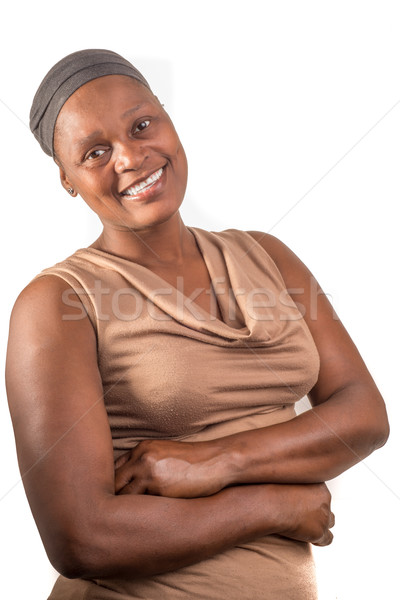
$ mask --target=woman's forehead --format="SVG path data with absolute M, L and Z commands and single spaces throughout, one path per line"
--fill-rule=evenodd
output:
M 138 81 L 128 76 L 120 75 L 108 75 L 88 82 L 76 90 L 65 103 L 59 114 L 66 112 L 65 109 L 84 110 L 87 105 L 91 106 L 95 105 L 99 106 L 111 104 L 118 105 L 122 105 L 137 100 L 144 102 L 155 98 L 152 92 Z
M 65 103 L 58 116 L 55 130 L 62 134 L 63 142 L 81 140 L 106 127 L 111 123 L 122 122 L 138 114 L 141 108 L 150 105 L 154 105 L 157 101 L 153 93 L 143 85 L 129 76 L 117 75 L 109 75 L 90 81 L 75 91 Z
M 108 118 L 110 116 L 123 119 L 129 116 L 128 112 L 145 104 L 154 104 L 156 98 L 150 90 L 135 80 L 126 76 L 112 75 L 92 80 L 84 85 L 71 95 L 62 108 L 57 119 L 57 128 L 62 127 L 67 120 L 69 128 L 74 122 L 82 124 L 82 122 Z

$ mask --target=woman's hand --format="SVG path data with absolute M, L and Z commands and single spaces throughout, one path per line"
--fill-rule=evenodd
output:
M 218 440 L 211 442 L 197 442 L 193 443 L 162 440 L 146 440 L 141 442 L 132 450 L 121 456 L 115 463 L 115 490 L 117 494 L 147 494 L 179 498 L 192 498 L 209 496 L 221 490 L 230 483 L 227 478 L 228 469 L 224 469 L 224 451 L 218 448 Z
M 330 530 L 335 524 L 334 515 L 331 511 L 331 495 L 327 487 L 323 482 L 318 484 L 276 485 L 269 486 L 272 490 L 276 490 L 280 507 L 280 517 L 282 521 L 280 535 L 319 546 L 326 546 L 332 542 L 333 536 Z
M 121 456 L 116 463 L 115 484 L 117 494 L 146 494 L 174 497 L 189 498 L 212 495 L 223 487 L 217 474 L 220 470 L 213 444 L 200 442 L 192 443 L 158 440 L 147 440 L 142 442 L 131 451 Z M 270 517 L 274 519 L 275 523 L 273 532 L 289 538 L 322 546 L 330 544 L 333 538 L 330 528 L 334 526 L 334 516 L 330 509 L 331 495 L 325 483 L 314 484 L 272 484 L 264 487 L 268 492 L 268 510 Z
M 214 494 L 230 483 L 227 480 L 223 486 L 223 476 L 215 442 L 199 442 L 191 443 L 161 440 L 147 440 L 140 443 L 132 450 L 121 456 L 116 462 L 115 481 L 116 494 L 146 494 L 182 498 L 192 498 Z M 330 509 L 331 495 L 325 483 L 313 484 L 268 484 L 269 516 L 275 515 L 276 522 L 275 531 L 285 537 L 322 546 L 330 544 L 333 538 L 330 528 L 334 526 L 334 516 Z

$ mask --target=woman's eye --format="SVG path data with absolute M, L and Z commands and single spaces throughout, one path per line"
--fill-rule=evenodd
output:
M 135 127 L 134 133 L 136 133 L 142 131 L 148 127 L 150 123 L 150 121 L 149 120 L 145 120 L 141 122 Z
M 99 149 L 92 151 L 87 157 L 88 160 L 92 160 L 101 156 L 105 153 L 105 150 Z

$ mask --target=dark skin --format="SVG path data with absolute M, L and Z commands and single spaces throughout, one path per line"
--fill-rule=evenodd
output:
M 114 464 L 111 434 L 104 405 L 102 384 L 97 362 L 95 333 L 88 319 L 66 320 L 62 316 L 81 311 L 61 299 L 68 285 L 56 276 L 45 276 L 29 284 L 17 299 L 12 315 L 7 361 L 7 387 L 21 472 L 30 504 L 51 563 L 67 577 L 134 577 L 169 571 L 201 560 L 239 544 L 274 533 L 320 545 L 330 544 L 333 521 L 329 492 L 323 482 L 350 467 L 384 443 L 389 433 L 384 403 L 357 350 L 340 322 L 335 319 L 326 296 L 318 295 L 318 318 L 313 318 L 309 271 L 287 247 L 271 236 L 258 232 L 249 232 L 274 258 L 288 287 L 306 290 L 294 299 L 304 305 L 304 315 L 321 356 L 321 373 L 309 396 L 314 408 L 289 422 L 208 442 L 185 443 L 161 441 L 144 441 Z M 106 76 L 88 83 L 69 98 L 58 117 L 55 144 L 62 185 L 80 195 L 101 219 L 104 229 L 94 247 L 142 264 L 176 287 L 176 276 L 183 275 L 185 296 L 198 287 L 205 289 L 195 302 L 210 313 L 210 279 L 199 249 L 178 213 L 186 189 L 187 167 L 184 151 L 167 113 L 149 90 L 125 76 Z M 145 193 L 120 194 L 162 169 L 161 177 Z

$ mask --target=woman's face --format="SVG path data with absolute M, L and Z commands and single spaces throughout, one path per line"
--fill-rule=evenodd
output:
M 183 200 L 187 181 L 187 163 L 185 153 L 171 120 L 153 93 L 134 79 L 124 76 L 112 75 L 96 79 L 79 88 L 65 103 L 57 119 L 54 141 L 54 148 L 60 167 L 61 182 L 66 189 L 73 188 L 99 216 L 104 225 L 121 230 L 135 229 L 139 230 L 165 221 L 177 212 Z

